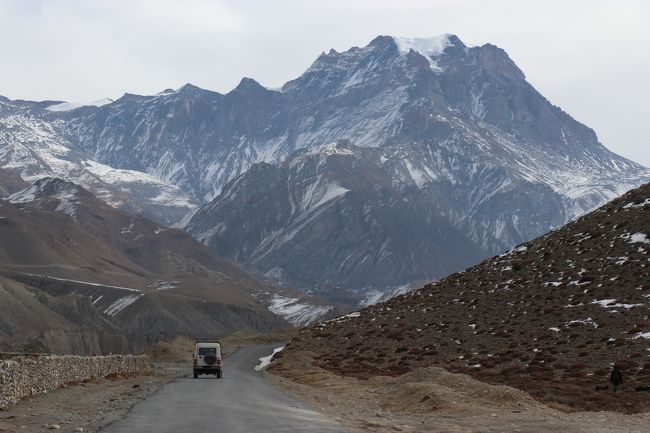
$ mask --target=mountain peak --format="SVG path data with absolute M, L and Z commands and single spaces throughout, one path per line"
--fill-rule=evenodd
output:
M 410 37 L 405 37 L 393 36 L 391 37 L 401 52 L 408 53 L 411 49 L 425 56 L 436 56 L 441 54 L 450 46 L 464 45 L 458 37 L 452 34 L 445 33 L 436 36 L 424 38 Z
M 432 70 L 437 71 L 443 71 L 436 62 L 436 58 L 443 54 L 447 49 L 452 47 L 461 49 L 466 47 L 464 43 L 456 36 L 452 34 L 445 33 L 436 36 L 425 38 L 392 36 L 391 38 L 401 53 L 408 54 L 411 50 L 421 55 L 427 59 Z
M 247 92 L 263 90 L 265 91 L 269 89 L 267 89 L 255 80 L 251 78 L 244 77 L 233 91 Z
M 171 88 L 168 88 L 160 92 L 153 95 L 148 96 L 144 96 L 145 98 L 158 97 L 170 97 L 174 98 L 179 96 L 185 98 L 189 97 L 189 98 L 206 96 L 209 97 L 216 95 L 222 96 L 217 92 L 216 92 L 199 87 L 190 83 L 187 83 L 175 90 Z
M 8 199 L 11 203 L 27 204 L 29 206 L 34 206 L 40 209 L 44 209 L 48 208 L 52 211 L 64 213 L 77 221 L 77 208 L 83 198 L 87 199 L 96 200 L 96 198 L 81 187 L 71 182 L 59 178 L 47 177 L 38 180 L 28 188 L 10 195 Z M 53 204 L 49 199 L 57 199 Z
M 190 83 L 187 83 L 185 84 L 179 88 L 179 90 L 194 89 L 198 89 L 198 87 Z
M 368 44 L 368 46 L 381 47 L 385 47 L 394 44 L 393 38 L 392 36 L 384 35 L 380 35 L 376 37 Z
M 74 195 L 82 190 L 82 188 L 71 182 L 59 178 L 51 177 L 46 177 L 37 180 L 30 186 L 9 196 L 9 201 L 13 203 L 25 203 L 30 202 L 44 198 L 51 197 L 62 193 L 66 193 L 70 195 Z
M 189 83 L 186 83 L 177 90 L 178 93 L 198 91 L 203 90 L 203 89 Z

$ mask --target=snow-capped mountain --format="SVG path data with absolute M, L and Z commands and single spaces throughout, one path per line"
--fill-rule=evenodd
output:
M 259 162 L 278 163 L 297 150 L 345 139 L 360 147 L 382 147 L 393 144 L 425 146 L 436 166 L 430 167 L 439 177 L 452 166 L 476 161 L 502 166 L 531 181 L 547 184 L 562 194 L 577 200 L 571 213 L 576 216 L 623 191 L 598 180 L 603 176 L 623 177 L 624 189 L 639 183 L 626 183 L 626 175 L 636 176 L 639 166 L 613 154 L 600 145 L 594 132 L 551 104 L 526 81 L 524 75 L 503 50 L 489 44 L 479 47 L 467 47 L 455 35 L 443 35 L 430 39 L 378 37 L 367 46 L 338 53 L 333 50 L 320 56 L 305 73 L 276 90 L 271 90 L 246 77 L 230 93 L 222 94 L 187 85 L 175 91 L 168 90 L 152 96 L 125 95 L 112 103 L 59 113 L 66 119 L 67 137 L 99 162 L 118 168 L 139 170 L 181 187 L 200 201 L 208 201 L 217 196 L 225 184 Z M 422 183 L 432 175 L 418 178 Z
M 607 150 L 598 141 L 594 132 L 551 104 L 533 88 L 503 50 L 493 46 L 467 47 L 456 36 L 446 35 L 431 39 L 377 38 L 366 47 L 321 55 L 305 74 L 282 87 L 282 98 L 292 100 L 290 143 L 284 150 L 299 149 L 278 165 L 259 164 L 225 186 L 220 196 L 196 212 L 186 229 L 227 256 L 257 265 L 263 272 L 300 287 L 341 286 L 354 289 L 395 287 L 428 279 L 438 279 L 559 226 L 650 178 L 648 170 Z M 353 144 L 334 141 L 345 136 Z
M 166 224 L 173 224 L 179 221 L 185 214 L 196 206 L 195 202 L 177 186 L 162 181 L 155 177 L 139 171 L 118 169 L 99 163 L 75 147 L 73 143 L 65 137 L 66 121 L 58 117 L 69 110 L 62 109 L 49 113 L 52 106 L 59 107 L 64 104 L 34 103 L 22 101 L 11 101 L 0 97 L 0 168 L 9 169 L 19 173 L 23 180 L 30 182 L 47 177 L 57 177 L 82 185 L 110 205 L 132 212 L 146 215 Z
M 0 99 L 0 167 L 23 167 L 23 176 L 54 175 L 79 182 L 111 203 L 119 203 L 122 192 L 141 205 L 153 206 L 158 200 L 178 211 L 166 221 L 178 220 L 194 201 L 206 204 L 189 223 L 188 230 L 229 257 L 257 264 L 267 274 L 308 287 L 345 284 L 352 288 L 372 286 L 393 287 L 439 277 L 550 230 L 650 179 L 649 170 L 607 150 L 592 131 L 549 102 L 526 81 L 525 76 L 503 50 L 491 44 L 469 48 L 456 36 L 447 34 L 432 38 L 405 38 L 379 36 L 364 47 L 324 53 L 300 76 L 277 90 L 267 89 L 248 77 L 226 95 L 188 85 L 149 96 L 126 94 L 113 102 L 66 105 L 53 101 L 38 103 Z M 130 185 L 114 184 L 128 173 L 147 177 L 133 183 L 148 186 L 142 195 Z M 395 262 L 385 271 L 386 256 Z M 248 204 L 241 197 L 259 197 Z

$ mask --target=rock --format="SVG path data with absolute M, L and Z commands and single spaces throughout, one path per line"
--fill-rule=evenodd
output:
M 7 407 L 18 402 L 23 398 L 56 390 L 69 383 L 104 377 L 113 374 L 121 374 L 147 370 L 149 366 L 149 358 L 140 356 L 120 355 L 92 357 L 72 356 L 21 356 L 0 362 L 0 408 Z M 45 425 L 42 427 L 53 429 L 49 426 Z

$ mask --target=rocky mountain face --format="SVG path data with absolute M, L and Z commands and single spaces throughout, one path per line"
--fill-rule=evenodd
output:
M 549 102 L 527 82 L 523 73 L 503 50 L 490 44 L 470 48 L 452 34 L 426 39 L 379 36 L 364 47 L 321 54 L 305 73 L 276 90 L 267 89 L 248 77 L 226 95 L 188 85 L 151 96 L 126 95 L 116 100 L 81 106 L 52 102 L 0 101 L 0 167 L 20 167 L 23 178 L 31 179 L 49 173 L 80 183 L 111 204 L 154 217 L 165 224 L 177 223 L 196 203 L 204 205 L 186 226 L 194 236 L 231 258 L 258 265 L 264 273 L 305 289 L 330 291 L 339 286 L 357 291 L 379 285 L 381 289 L 437 278 L 548 231 L 650 179 L 648 170 L 605 149 L 592 131 Z M 239 197 L 257 197 L 245 206 Z
M 323 53 L 304 74 L 277 90 L 268 90 L 247 77 L 232 91 L 224 95 L 187 85 L 175 91 L 168 90 L 152 96 L 126 95 L 110 104 L 54 113 L 65 126 L 66 137 L 98 161 L 117 168 L 143 171 L 179 186 L 199 200 L 209 201 L 217 195 L 226 183 L 259 162 L 280 162 L 296 150 L 347 139 L 357 146 L 379 148 L 402 144 L 405 160 L 410 156 L 422 161 L 431 171 L 415 175 L 413 182 L 421 184 L 458 177 L 458 172 L 469 172 L 472 162 L 488 168 L 505 168 L 524 179 L 546 184 L 568 197 L 568 213 L 574 215 L 594 206 L 619 191 L 606 183 L 593 183 L 596 178 L 620 184 L 636 180 L 641 167 L 607 151 L 598 141 L 594 132 L 551 104 L 526 81 L 524 75 L 503 50 L 489 44 L 479 47 L 466 47 L 457 36 L 443 35 L 433 39 L 410 39 L 379 36 L 364 48 L 353 48 L 343 53 Z
M 650 305 L 650 184 L 646 184 L 565 226 L 478 265 L 412 292 L 338 319 L 308 327 L 283 350 L 287 357 L 302 351 L 316 352 L 319 367 L 341 374 L 362 377 L 381 375 L 399 375 L 421 367 L 438 366 L 468 374 L 485 381 L 515 386 L 543 401 L 559 404 L 567 410 L 617 410 L 625 412 L 646 411 L 650 400 L 648 393 L 634 392 L 635 386 L 647 386 L 650 382 L 650 324 L 648 320 Z M 594 391 L 596 386 L 607 385 L 611 366 L 615 363 L 624 372 L 626 391 L 619 396 Z
M 29 186 L 29 184 L 23 180 L 20 175 L 18 170 L 0 169 L 0 197 L 6 197 L 11 194 L 18 191 L 23 189 Z
M 594 132 L 551 104 L 533 88 L 503 50 L 493 46 L 466 47 L 457 37 L 447 36 L 432 40 L 406 40 L 380 36 L 366 47 L 324 54 L 299 78 L 286 84 L 277 98 L 291 101 L 284 162 L 254 167 L 225 186 L 220 195 L 197 211 L 186 227 L 188 231 L 226 256 L 257 265 L 264 272 L 301 287 L 341 286 L 348 289 L 381 288 L 439 278 L 559 226 L 649 178 L 648 170 L 610 152 L 597 141 Z M 347 138 L 351 143 L 341 145 L 340 138 Z
M 341 142 L 298 152 L 280 165 L 260 164 L 251 168 L 247 173 L 226 186 L 223 194 L 197 212 L 187 227 L 188 232 L 226 256 L 254 264 L 257 268 L 267 270 L 266 275 L 284 284 L 301 287 L 336 286 L 359 289 L 370 288 L 381 289 L 399 285 L 404 282 L 435 278 L 467 267 L 479 261 L 483 256 L 469 238 L 431 207 L 431 197 L 406 182 L 400 183 L 395 180 L 394 169 L 382 153 Z M 404 164 L 398 157 L 392 163 Z
M 18 175 L 24 181 L 29 183 L 45 177 L 57 177 L 79 184 L 91 191 L 98 197 L 111 205 L 131 213 L 147 216 L 167 225 L 175 224 L 190 210 L 196 206 L 195 202 L 178 187 L 142 172 L 119 169 L 101 164 L 75 146 L 65 135 L 66 126 L 65 111 L 49 111 L 45 109 L 51 102 L 38 103 L 23 101 L 11 101 L 0 96 L 0 169 L 3 169 L 2 177 Z
M 114 323 L 93 307 L 91 301 L 83 295 L 73 294 L 55 297 L 37 289 L 0 276 L 0 350 L 12 352 L 47 353 L 47 352 L 84 354 L 103 353 L 123 353 L 133 347 L 128 341 L 124 332 Z
M 270 311 L 251 295 L 261 290 L 274 291 L 274 286 L 232 262 L 222 258 L 181 230 L 165 228 L 151 221 L 124 213 L 107 205 L 79 186 L 59 179 L 43 178 L 28 188 L 10 195 L 9 201 L 0 201 L 0 274 L 12 282 L 8 305 L 24 303 L 20 299 L 29 297 L 38 308 L 26 308 L 25 314 L 3 314 L 0 318 L 0 328 L 5 330 L 5 341 L 20 341 L 23 346 L 35 346 L 58 352 L 73 350 L 78 353 L 136 351 L 154 341 L 179 335 L 195 336 L 224 335 L 242 329 L 270 330 L 288 326 L 288 322 Z M 52 310 L 46 317 L 52 317 L 52 323 L 66 321 L 66 326 L 49 328 L 31 326 L 41 314 L 40 310 Z

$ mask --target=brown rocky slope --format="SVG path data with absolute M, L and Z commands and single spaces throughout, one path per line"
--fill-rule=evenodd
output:
M 125 334 L 118 326 L 94 308 L 88 298 L 79 294 L 73 294 L 56 297 L 51 296 L 35 288 L 27 286 L 0 276 L 0 350 L 15 352 L 43 353 L 54 350 L 59 353 L 79 353 L 126 352 L 130 347 Z
M 287 347 L 274 367 L 279 373 L 283 371 L 282 358 L 304 351 L 315 352 L 317 366 L 341 375 L 362 378 L 384 375 L 398 376 L 421 367 L 442 366 L 451 371 L 465 373 L 484 381 L 516 387 L 543 401 L 568 410 L 613 410 L 636 412 L 650 409 L 650 392 L 635 392 L 635 386 L 650 386 L 650 239 L 650 183 L 630 192 L 570 224 L 439 282 L 344 317 L 304 329 Z M 596 385 L 607 385 L 611 366 L 615 363 L 622 368 L 625 379 L 623 391 L 617 395 L 595 390 Z
M 59 179 L 46 178 L 11 196 L 8 201 L 0 200 L 0 275 L 6 278 L 7 284 L 0 284 L 0 298 L 9 300 L 0 309 L 0 350 L 29 349 L 59 353 L 116 353 L 138 351 L 155 341 L 180 335 L 195 336 L 223 336 L 242 329 L 268 331 L 290 325 L 255 300 L 250 291 L 275 289 L 237 264 L 217 255 L 181 230 L 166 228 L 142 217 L 130 215 L 109 206 L 79 186 Z M 33 326 L 42 320 L 43 326 Z

